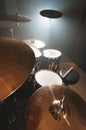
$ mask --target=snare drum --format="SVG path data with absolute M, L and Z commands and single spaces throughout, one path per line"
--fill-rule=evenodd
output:
M 61 56 L 62 55 L 60 51 L 53 49 L 46 49 L 44 50 L 43 51 L 43 56 L 41 62 L 41 67 L 39 68 L 43 69 L 54 70 L 52 71 L 57 72 L 58 68 L 59 68 L 59 64 Z
M 36 73 L 35 76 L 35 80 L 36 84 L 35 82 L 35 87 L 38 88 L 38 86 L 41 87 L 49 85 L 57 84 L 58 85 L 62 85 L 62 80 L 57 73 L 54 72 L 50 70 L 48 70 L 44 69 L 46 70 L 41 70 Z

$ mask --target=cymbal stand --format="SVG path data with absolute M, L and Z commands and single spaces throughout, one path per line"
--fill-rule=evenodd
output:
M 18 26 L 19 26 L 19 22 L 16 22 L 16 25 L 14 27 L 9 29 L 11 34 L 11 37 L 14 39 L 15 38 L 14 33 L 14 28 Z
M 64 104 L 64 101 L 65 97 L 63 94 L 63 98 L 60 100 L 54 100 L 52 104 L 49 108 L 49 112 L 50 112 L 54 119 L 59 121 L 63 118 L 66 122 L 69 127 L 70 125 L 70 123 L 67 118 L 68 114 L 68 113 Z
M 14 37 L 13 28 L 10 28 L 11 37 L 14 39 Z

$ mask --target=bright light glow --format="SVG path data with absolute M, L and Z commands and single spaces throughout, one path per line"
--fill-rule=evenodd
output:
M 45 25 L 46 24 L 47 27 L 51 25 L 51 19 L 50 19 L 46 17 L 42 17 L 42 21 Z

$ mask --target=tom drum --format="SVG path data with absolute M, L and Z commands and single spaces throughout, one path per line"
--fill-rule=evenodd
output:
M 62 80 L 58 74 L 50 70 L 44 69 L 40 70 L 35 74 L 35 80 L 36 84 L 35 82 L 35 88 L 37 86 L 41 86 L 42 87 L 48 85 L 54 85 L 52 84 L 62 85 Z

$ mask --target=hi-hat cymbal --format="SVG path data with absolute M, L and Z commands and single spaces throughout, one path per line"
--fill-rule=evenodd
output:
M 75 129 L 82 130 L 86 130 L 86 102 L 76 93 L 72 90 L 63 86 L 51 85 L 53 86 L 47 86 L 39 88 L 36 92 L 35 91 L 29 100 L 26 110 L 26 130 L 77 130 Z
M 35 39 L 28 39 L 23 41 L 25 42 L 25 43 L 33 46 L 39 49 L 40 48 L 44 48 L 45 47 L 45 43 L 42 41 Z
M 40 11 L 40 14 L 44 17 L 55 19 L 61 17 L 62 15 L 62 13 L 56 10 L 48 9 Z
M 6 38 L 2 37 L 4 38 L 0 38 L 0 101 L 2 101 L 16 90 L 27 80 L 31 72 L 34 65 L 35 59 L 34 53 L 33 52 L 31 48 L 26 44 L 21 41 L 15 40 L 17 39 Z
M 1 15 L 0 17 L 0 21 L 6 21 L 19 22 L 30 22 L 32 20 L 28 17 L 23 15 L 21 15 L 17 13 L 15 14 L 17 15 L 9 15 L 11 14 Z

